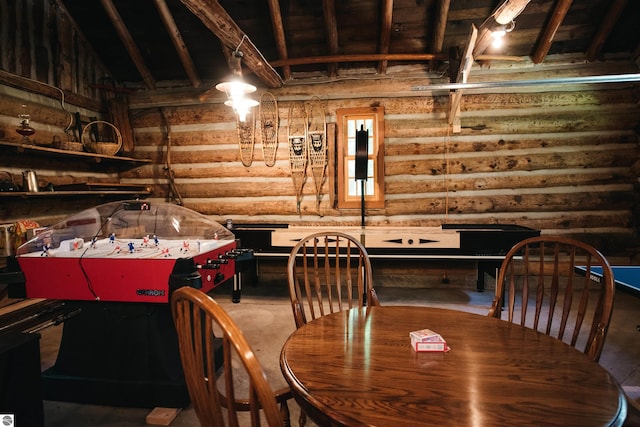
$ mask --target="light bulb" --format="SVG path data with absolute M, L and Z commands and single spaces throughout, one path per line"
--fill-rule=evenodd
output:
M 493 31 L 492 34 L 493 39 L 492 46 L 495 48 L 499 48 L 503 46 L 504 42 L 504 36 L 506 35 L 506 31 L 502 30 L 496 30 L 498 31 Z

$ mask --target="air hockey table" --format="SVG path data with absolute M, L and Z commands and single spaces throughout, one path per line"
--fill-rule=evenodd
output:
M 9 296 L 16 298 L 41 298 L 64 301 L 74 315 L 64 322 L 61 341 L 55 365 L 42 373 L 42 393 L 44 399 L 129 407 L 185 407 L 190 401 L 182 370 L 176 333 L 169 303 L 172 291 L 183 286 L 190 286 L 206 292 L 234 278 L 237 253 L 235 236 L 227 228 L 205 216 L 181 206 L 159 202 L 151 204 L 144 201 L 130 200 L 103 204 L 72 215 L 61 222 L 38 233 L 34 238 L 18 248 L 10 263 L 12 269 L 24 275 L 24 281 L 9 284 Z

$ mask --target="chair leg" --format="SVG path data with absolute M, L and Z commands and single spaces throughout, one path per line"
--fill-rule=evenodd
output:
M 290 414 L 287 402 L 286 400 L 283 400 L 280 405 L 280 414 L 281 418 L 283 421 L 283 426 L 286 427 L 290 427 L 291 423 L 290 422 Z
M 304 427 L 306 425 L 307 417 L 305 412 L 301 408 L 299 419 L 299 425 L 300 427 Z

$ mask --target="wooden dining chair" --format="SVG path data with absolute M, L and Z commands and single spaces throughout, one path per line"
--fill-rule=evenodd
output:
M 300 327 L 309 321 L 330 313 L 357 307 L 380 305 L 374 288 L 371 263 L 366 249 L 356 238 L 341 232 L 318 232 L 305 237 L 296 244 L 290 254 L 287 267 L 290 296 L 296 327 Z
M 173 293 L 171 299 L 172 312 L 177 332 L 181 359 L 188 391 L 197 416 L 202 426 L 239 426 L 238 411 L 250 411 L 251 426 L 260 426 L 261 413 L 269 426 L 289 426 L 289 411 L 287 402 L 292 396 L 289 387 L 273 391 L 260 364 L 242 332 L 231 318 L 217 302 L 208 295 L 191 287 L 182 287 Z M 248 397 L 240 399 L 236 395 L 238 385 L 243 381 L 248 381 Z M 216 374 L 220 365 L 221 374 L 218 380 Z
M 497 276 L 495 297 L 488 315 L 499 318 L 506 316 L 507 320 L 555 337 L 582 351 L 595 361 L 599 360 L 606 337 L 612 314 L 615 290 L 613 273 L 607 260 L 598 250 L 583 242 L 560 236 L 539 236 L 524 240 L 514 245 L 506 255 Z M 590 273 L 594 267 L 602 267 L 602 278 L 598 279 Z M 576 267 L 583 267 L 587 273 L 578 273 Z

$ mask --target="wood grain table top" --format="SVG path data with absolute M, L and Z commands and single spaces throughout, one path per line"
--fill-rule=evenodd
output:
M 319 425 L 368 426 L 427 425 L 448 426 L 540 426 L 544 425 L 583 426 L 621 425 L 626 415 L 626 404 L 621 387 L 605 369 L 572 347 L 556 339 L 502 320 L 454 310 L 411 306 L 383 306 L 354 309 L 328 315 L 308 323 L 294 332 L 285 343 L 281 353 L 281 369 L 299 404 Z M 428 328 L 442 335 L 451 349 L 448 353 L 416 353 L 411 346 L 408 332 Z

